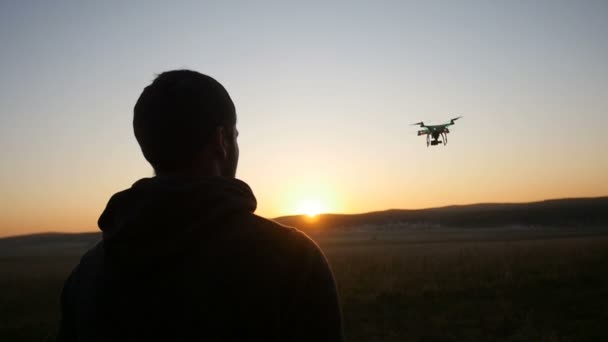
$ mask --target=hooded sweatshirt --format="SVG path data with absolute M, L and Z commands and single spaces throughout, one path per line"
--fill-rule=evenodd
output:
M 341 314 L 334 279 L 325 257 L 316 244 L 300 231 L 254 215 L 256 200 L 248 185 L 237 179 L 220 177 L 198 178 L 155 177 L 139 180 L 131 188 L 113 195 L 98 222 L 103 233 L 101 242 L 86 253 L 65 283 L 61 298 L 62 314 L 58 336 L 58 341 L 151 341 L 338 341 L 342 340 Z

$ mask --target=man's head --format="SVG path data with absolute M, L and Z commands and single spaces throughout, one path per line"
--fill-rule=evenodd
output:
M 142 92 L 135 106 L 133 124 L 135 135 L 145 157 L 158 175 L 214 175 L 234 177 L 238 161 L 238 151 L 235 107 L 226 89 L 213 78 L 191 70 L 175 70 L 162 73 Z

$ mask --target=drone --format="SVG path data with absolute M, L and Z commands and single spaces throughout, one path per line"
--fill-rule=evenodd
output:
M 451 119 L 449 123 L 438 125 L 426 125 L 422 122 L 416 123 L 411 125 L 419 125 L 422 129 L 418 131 L 417 136 L 426 135 L 426 140 L 427 146 L 434 146 L 439 144 L 443 142 L 445 146 L 447 143 L 447 134 L 450 133 L 448 127 L 455 124 L 455 121 L 463 117 L 461 116 Z M 437 140 L 441 137 L 444 140 Z

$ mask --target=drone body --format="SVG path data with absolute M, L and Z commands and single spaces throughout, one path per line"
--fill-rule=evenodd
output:
M 418 136 L 426 135 L 427 146 L 433 146 L 438 145 L 442 143 L 442 141 L 445 146 L 447 143 L 447 134 L 450 133 L 448 127 L 454 125 L 456 120 L 457 120 L 463 117 L 459 116 L 450 120 L 450 122 L 445 124 L 439 125 L 426 125 L 422 122 L 416 123 L 412 125 L 419 125 L 422 129 L 418 131 Z M 438 139 L 441 137 L 443 141 Z

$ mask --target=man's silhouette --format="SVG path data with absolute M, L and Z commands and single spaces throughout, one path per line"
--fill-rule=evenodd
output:
M 66 282 L 61 298 L 62 316 L 58 337 L 59 341 L 142 341 L 153 340 L 176 341 L 342 341 L 340 310 L 334 280 L 326 259 L 316 244 L 301 232 L 255 215 L 256 199 L 247 184 L 235 178 L 239 151 L 237 143 L 236 114 L 234 104 L 223 86 L 211 77 L 189 70 L 163 72 L 144 90 L 135 106 L 133 124 L 136 138 L 145 157 L 154 168 L 156 176 L 139 180 L 130 188 L 113 195 L 98 222 L 103 234 L 102 241 L 85 254 Z

